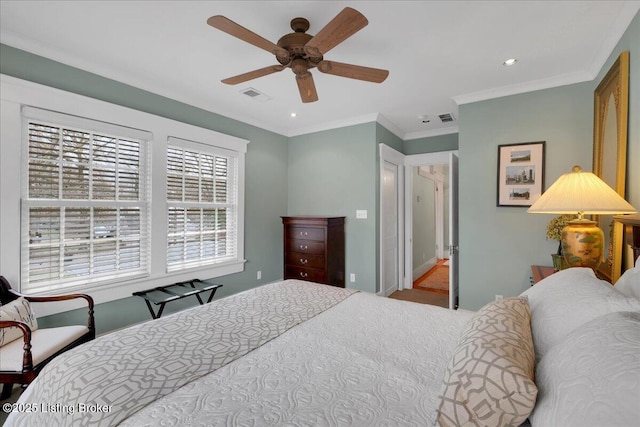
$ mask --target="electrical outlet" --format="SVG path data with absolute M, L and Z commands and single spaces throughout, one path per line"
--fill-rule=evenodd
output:
M 350 282 L 354 282 L 356 281 L 356 277 L 354 273 L 351 273 L 350 276 Z
M 257 271 L 257 280 L 260 280 L 262 277 L 262 273 L 259 269 L 259 271 Z
M 356 210 L 356 218 L 359 219 L 367 219 L 368 215 L 368 214 L 367 210 Z
M 498 301 L 496 300 L 501 300 L 503 299 L 503 295 L 495 295 L 495 300 Z

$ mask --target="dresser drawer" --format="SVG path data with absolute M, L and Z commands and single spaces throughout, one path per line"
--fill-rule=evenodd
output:
M 286 237 L 290 239 L 300 239 L 320 241 L 325 241 L 325 230 L 322 228 L 307 227 L 299 226 L 288 226 L 286 229 L 287 235 Z
M 325 251 L 325 243 L 319 241 L 296 239 L 287 239 L 285 248 L 286 252 L 295 252 L 313 254 L 324 255 Z
M 326 282 L 326 276 L 324 270 L 311 269 L 309 268 L 295 267 L 287 265 L 285 268 L 285 279 L 297 279 L 309 281 L 322 283 Z
M 282 217 L 283 225 L 283 246 L 284 252 L 283 256 L 284 278 L 310 281 L 335 286 L 344 287 L 345 267 L 345 231 L 344 227 L 345 217 L 307 216 L 298 216 L 296 217 Z
M 293 252 L 288 252 L 286 255 L 286 264 L 290 266 L 309 268 L 324 269 L 325 265 L 325 259 L 323 255 L 311 255 L 303 253 Z

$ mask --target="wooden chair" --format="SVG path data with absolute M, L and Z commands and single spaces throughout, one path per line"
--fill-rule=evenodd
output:
M 0 328 L 17 327 L 22 331 L 22 340 L 18 338 L 0 347 L 0 381 L 3 385 L 0 399 L 6 399 L 11 393 L 14 384 L 28 385 L 35 378 L 43 367 L 56 356 L 81 344 L 95 339 L 94 310 L 93 300 L 89 295 L 81 294 L 73 294 L 53 296 L 30 296 L 21 294 L 11 288 L 10 284 L 4 277 L 0 275 L 0 302 L 2 306 L 22 297 L 29 302 L 35 302 L 39 303 L 61 301 L 81 298 L 86 300 L 88 304 L 88 321 L 86 326 L 69 326 L 32 330 L 28 325 L 22 322 L 11 320 L 0 320 Z

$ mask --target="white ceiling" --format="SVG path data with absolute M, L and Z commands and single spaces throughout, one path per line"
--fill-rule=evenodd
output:
M 450 111 L 457 118 L 458 104 L 594 79 L 640 6 L 639 1 L 246 1 L 0 1 L 0 42 L 269 130 L 289 136 L 376 119 L 403 139 L 456 132 L 457 122 L 442 125 L 436 115 Z M 325 59 L 390 70 L 390 76 L 381 85 L 313 72 L 320 101 L 303 105 L 292 72 L 287 70 L 232 87 L 221 83 L 221 79 L 277 63 L 271 54 L 207 26 L 207 17 L 221 14 L 275 43 L 284 34 L 290 32 L 289 21 L 301 15 L 311 22 L 310 34 L 315 34 L 347 5 L 367 16 L 369 25 L 325 55 Z M 251 86 L 272 98 L 261 103 L 239 92 Z M 520 61 L 512 67 L 504 67 L 501 62 L 514 56 Z M 432 122 L 423 124 L 420 115 L 428 115 Z

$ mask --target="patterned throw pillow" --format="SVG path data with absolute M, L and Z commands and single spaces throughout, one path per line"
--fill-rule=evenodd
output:
M 19 298 L 7 304 L 0 306 L 0 320 L 10 320 L 22 322 L 29 326 L 32 332 L 38 329 L 37 320 L 28 301 L 22 297 Z M 0 347 L 10 342 L 23 337 L 22 331 L 17 327 L 11 327 L 7 328 L 0 328 Z
M 517 426 L 524 422 L 534 408 L 537 392 L 537 388 L 533 380 L 535 356 L 531 334 L 529 305 L 526 298 L 518 297 L 491 302 L 478 311 L 466 326 L 445 373 L 437 419 L 440 426 Z

